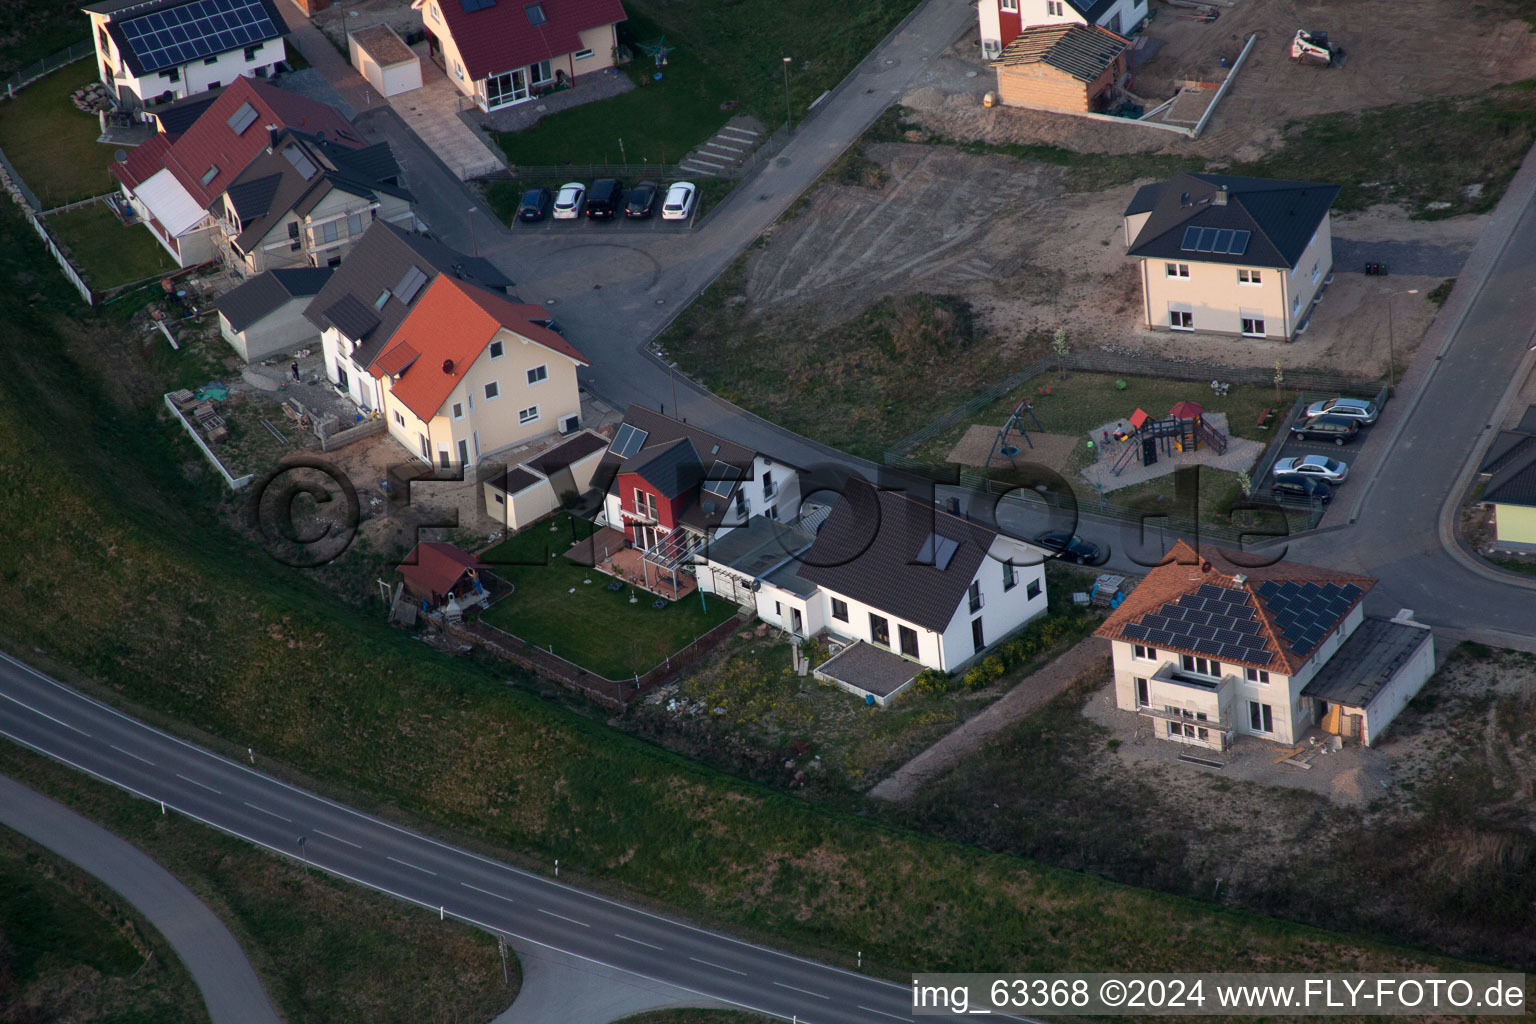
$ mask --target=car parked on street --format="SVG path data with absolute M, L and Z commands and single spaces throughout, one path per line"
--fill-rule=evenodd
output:
M 685 220 L 691 215 L 695 203 L 697 190 L 694 184 L 685 181 L 672 184 L 668 189 L 663 206 L 662 217 L 666 220 Z
M 584 212 L 586 217 L 593 220 L 608 220 L 613 218 L 619 210 L 624 190 L 622 181 L 610 178 L 596 180 L 586 196 Z
M 1291 427 L 1291 435 L 1298 440 L 1331 441 L 1341 446 L 1356 440 L 1360 433 L 1360 421 L 1349 417 L 1332 415 L 1323 415 L 1312 418 L 1300 420 Z
M 555 198 L 553 206 L 553 219 L 572 220 L 577 219 L 581 212 L 586 191 L 585 184 L 578 182 L 570 182 L 561 186 Z
M 1344 462 L 1319 455 L 1308 455 L 1300 458 L 1284 458 L 1277 461 L 1273 468 L 1273 476 L 1277 480 L 1289 477 L 1322 480 L 1332 484 L 1340 483 L 1346 479 L 1348 472 L 1348 465 Z
M 1329 484 L 1320 479 L 1311 479 L 1303 477 L 1290 477 L 1274 481 L 1269 491 L 1279 500 L 1284 501 L 1288 500 L 1300 502 L 1315 500 L 1324 506 L 1331 501 L 1332 490 Z
M 630 190 L 628 200 L 625 207 L 625 214 L 628 219 L 647 219 L 651 217 L 654 211 L 655 202 L 659 191 L 659 185 L 653 181 L 646 180 L 638 183 Z
M 1060 531 L 1045 533 L 1036 538 L 1034 543 L 1056 553 L 1061 560 L 1082 565 L 1101 565 L 1101 551 L 1098 546 L 1084 540 L 1075 534 Z
M 535 222 L 542 221 L 549 212 L 552 204 L 552 194 L 548 188 L 539 187 L 525 191 L 520 200 L 516 213 L 518 219 L 525 222 Z
M 1368 426 L 1376 421 L 1379 411 L 1374 402 L 1367 400 L 1338 397 L 1309 404 L 1304 413 L 1306 419 L 1324 415 L 1342 416 L 1357 420 L 1363 426 Z

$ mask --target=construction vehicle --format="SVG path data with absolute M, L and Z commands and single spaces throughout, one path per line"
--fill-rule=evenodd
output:
M 1302 64 L 1326 67 L 1335 67 L 1342 66 L 1345 55 L 1343 48 L 1330 44 L 1326 32 L 1310 32 L 1303 29 L 1297 31 L 1291 45 L 1290 56 L 1292 60 Z

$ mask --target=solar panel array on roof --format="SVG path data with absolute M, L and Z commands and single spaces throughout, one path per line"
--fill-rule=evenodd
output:
M 1217 659 L 1266 666 L 1273 660 L 1273 653 L 1265 649 L 1265 640 L 1246 591 L 1203 583 L 1195 593 L 1181 595 L 1176 603 L 1163 604 L 1157 611 L 1145 614 L 1136 622 L 1122 626 L 1122 636 L 1154 645 L 1191 651 Z
M 394 289 L 394 294 L 404 303 L 409 304 L 419 293 L 428 280 L 427 275 L 417 267 L 412 264 L 406 271 Z
M 1243 254 L 1246 250 L 1251 234 L 1249 230 L 1221 229 L 1202 227 L 1187 227 L 1180 247 L 1185 251 L 1230 254 Z
M 703 491 L 723 497 L 727 496 L 737 480 L 741 475 L 741 470 L 722 461 L 716 460 L 709 473 L 709 479 L 704 483 Z
M 264 7 L 256 0 L 196 0 L 188 4 L 130 19 L 121 24 L 122 33 L 147 72 L 187 63 L 242 46 L 256 44 L 277 36 L 278 32 Z
M 1334 628 L 1363 592 L 1359 585 L 1349 584 L 1265 580 L 1258 588 L 1258 592 L 1281 635 L 1295 652 L 1302 657 L 1308 656 Z
M 238 135 L 242 134 L 257 118 L 257 110 L 248 102 L 244 102 L 228 120 L 229 127 Z
M 625 423 L 620 426 L 613 441 L 609 447 L 609 451 L 622 458 L 627 458 L 639 451 L 644 444 L 649 432 L 640 429 L 630 424 Z

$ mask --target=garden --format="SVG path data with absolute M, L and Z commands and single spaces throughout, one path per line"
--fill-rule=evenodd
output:
M 82 62 L 66 66 L 25 87 L 11 98 L 0 102 L 0 149 L 45 210 L 114 191 L 115 180 L 108 170 L 116 152 L 114 147 L 96 142 L 100 135 L 97 115 L 81 112 L 71 101 L 72 92 L 94 79 L 94 65 Z

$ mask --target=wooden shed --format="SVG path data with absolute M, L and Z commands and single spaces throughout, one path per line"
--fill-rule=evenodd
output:
M 1077 113 L 1100 112 L 1113 100 L 1115 85 L 1122 84 L 1129 71 L 1129 40 L 1101 27 L 1076 24 L 1056 24 L 1025 28 L 992 63 L 997 73 L 999 98 L 1004 105 Z

